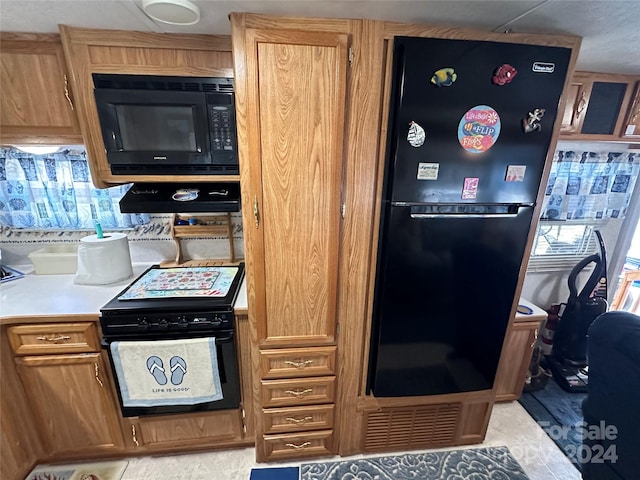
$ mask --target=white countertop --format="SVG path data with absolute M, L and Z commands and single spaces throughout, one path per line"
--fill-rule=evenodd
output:
M 542 320 L 547 318 L 547 312 L 541 308 L 535 305 L 529 301 L 523 298 L 520 298 L 519 305 L 530 308 L 532 313 L 524 313 L 516 312 L 516 321 L 525 321 L 529 319 L 534 320 Z
M 117 283 L 106 285 L 78 285 L 74 283 L 75 275 L 71 274 L 63 275 L 37 275 L 31 272 L 21 278 L 0 284 L 0 320 L 16 317 L 54 316 L 93 314 L 98 316 L 100 308 L 130 284 L 151 264 L 133 264 L 133 277 Z M 246 284 L 244 279 L 234 306 L 237 313 L 246 313 L 247 307 Z M 16 269 L 26 273 L 24 269 L 17 267 Z

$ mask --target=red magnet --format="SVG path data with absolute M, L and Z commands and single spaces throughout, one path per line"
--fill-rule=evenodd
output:
M 492 79 L 493 83 L 501 86 L 510 83 L 516 75 L 517 71 L 512 65 L 508 64 L 503 64 L 496 70 Z

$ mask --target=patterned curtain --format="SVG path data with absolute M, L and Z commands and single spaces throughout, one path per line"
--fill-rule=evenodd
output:
M 91 182 L 86 153 L 83 147 L 64 150 L 54 154 L 42 155 L 35 155 L 10 147 L 0 147 L 0 224 L 18 228 L 41 229 L 65 229 L 69 230 L 94 229 L 97 221 L 104 228 L 127 228 L 148 223 L 150 217 L 145 214 L 120 214 L 119 201 L 129 188 L 131 184 L 102 189 L 95 188 Z
M 601 153 L 573 151 L 556 151 L 545 194 L 541 219 L 546 220 L 594 220 L 606 218 L 624 218 L 640 169 L 640 154 L 624 152 L 607 152 Z

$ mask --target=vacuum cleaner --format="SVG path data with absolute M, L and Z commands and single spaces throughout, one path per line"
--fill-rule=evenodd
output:
M 605 246 L 599 231 L 595 230 L 599 245 L 600 253 L 591 255 L 580 261 L 571 271 L 568 278 L 568 285 L 570 294 L 566 303 L 561 305 L 560 318 L 553 339 L 553 346 L 551 355 L 547 357 L 547 364 L 559 386 L 569 392 L 586 392 L 588 385 L 587 334 L 589 327 L 596 317 L 607 311 L 607 282 Z M 576 283 L 579 273 L 592 263 L 595 264 L 592 273 L 579 294 Z

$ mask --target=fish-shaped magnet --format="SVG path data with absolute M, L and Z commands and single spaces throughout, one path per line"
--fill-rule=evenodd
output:
M 415 122 L 411 120 L 407 138 L 409 144 L 414 147 L 419 147 L 423 145 L 426 138 L 426 134 L 423 128 Z
M 522 126 L 525 133 L 530 133 L 534 131 L 541 131 L 541 120 L 545 113 L 545 109 L 537 108 L 529 112 L 527 118 L 522 120 Z
M 452 85 L 457 79 L 457 75 L 453 68 L 443 68 L 436 71 L 432 77 L 430 82 L 439 87 L 443 86 L 447 87 Z
M 509 83 L 516 77 L 517 71 L 512 65 L 508 64 L 504 64 L 497 68 L 492 79 L 493 83 L 501 86 Z

